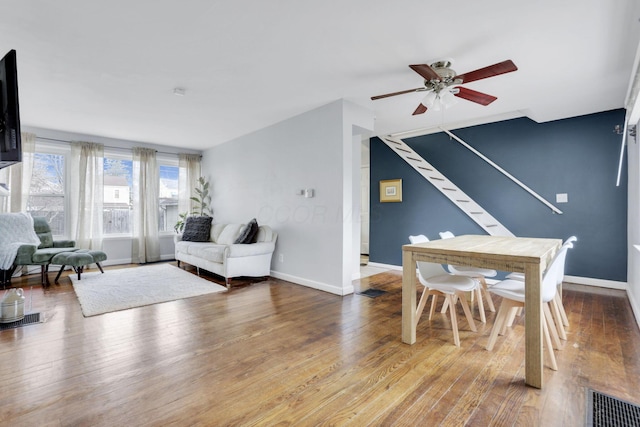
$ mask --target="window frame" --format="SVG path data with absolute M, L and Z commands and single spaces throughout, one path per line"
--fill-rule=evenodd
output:
M 124 149 L 108 147 L 104 147 L 104 159 L 110 158 L 116 160 L 123 160 L 133 162 L 133 154 L 132 150 L 128 149 Z M 106 233 L 103 226 L 103 235 L 102 233 L 103 240 L 111 240 L 132 239 L 133 232 L 131 231 L 127 233 Z M 103 193 L 104 191 L 104 182 L 103 184 Z M 132 188 L 131 186 L 130 191 L 131 195 Z
M 42 154 L 59 155 L 63 157 L 64 163 L 64 167 L 63 176 L 64 180 L 62 198 L 63 196 L 63 208 L 65 213 L 64 228 L 63 234 L 54 234 L 52 235 L 55 240 L 64 239 L 71 239 L 69 232 L 71 228 L 70 217 L 67 213 L 70 211 L 70 201 L 67 195 L 69 193 L 68 188 L 71 177 L 71 173 L 68 166 L 69 164 L 71 149 L 70 145 L 64 145 L 51 143 L 38 138 L 36 138 L 34 154 Z M 28 197 L 32 197 L 31 190 L 33 172 L 32 173 Z M 35 157 L 34 159 L 34 168 L 35 166 Z M 41 195 L 46 197 L 48 195 Z M 52 193 L 50 196 L 54 196 Z
M 177 155 L 170 155 L 162 153 L 157 153 L 156 159 L 158 164 L 158 168 L 160 169 L 160 166 L 167 166 L 174 167 L 178 169 L 178 192 L 179 190 L 179 160 Z M 169 230 L 159 231 L 159 236 L 167 236 L 175 234 L 173 226 L 168 224 Z M 160 182 L 158 182 L 158 188 L 160 188 Z M 179 195 L 177 201 L 179 204 Z M 158 178 L 160 181 L 160 176 Z M 160 208 L 160 206 L 157 207 Z

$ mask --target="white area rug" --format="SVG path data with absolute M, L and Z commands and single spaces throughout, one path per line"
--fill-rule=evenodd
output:
M 208 294 L 226 291 L 226 288 L 198 277 L 175 266 L 163 263 L 115 270 L 105 270 L 104 274 L 97 272 L 82 273 L 80 281 L 74 273 L 69 275 L 82 309 L 83 315 L 87 317 L 110 312 Z

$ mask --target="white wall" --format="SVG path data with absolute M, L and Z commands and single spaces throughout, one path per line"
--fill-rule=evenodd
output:
M 637 141 L 632 137 L 627 138 L 627 143 L 628 187 L 628 252 L 627 293 L 637 321 L 640 327 L 640 225 L 638 219 L 640 216 L 640 149 Z
M 352 292 L 353 261 L 360 242 L 353 242 L 354 225 L 359 235 L 359 218 L 353 214 L 355 208 L 359 214 L 359 181 L 353 182 L 359 176 L 360 138 L 353 137 L 373 128 L 373 112 L 340 100 L 207 150 L 203 153 L 202 174 L 211 180 L 214 223 L 246 222 L 255 217 L 259 223 L 271 226 L 279 235 L 272 264 L 272 276 L 341 295 Z M 304 189 L 313 189 L 314 197 L 306 198 L 297 193 Z

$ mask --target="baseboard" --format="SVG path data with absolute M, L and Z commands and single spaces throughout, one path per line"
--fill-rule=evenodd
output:
M 373 262 L 369 262 L 368 265 L 373 267 L 382 268 L 390 270 L 402 271 L 402 266 L 393 265 L 380 263 Z
M 342 296 L 354 293 L 354 291 L 352 284 L 345 288 L 335 286 L 302 278 L 288 274 L 275 271 L 271 270 L 271 275 L 272 277 L 287 281 L 315 289 L 331 293 L 337 295 Z
M 606 288 L 612 289 L 627 290 L 628 288 L 627 283 L 625 282 L 614 281 L 602 279 L 598 279 L 582 277 L 565 275 L 563 282 L 576 284 Z
M 101 265 L 105 266 L 109 266 L 127 264 L 132 264 L 135 262 L 130 258 L 123 258 L 119 259 L 108 259 L 102 262 Z M 169 254 L 165 255 L 161 255 L 159 262 L 160 261 L 171 261 L 175 260 L 175 255 L 173 254 Z
M 127 258 L 123 259 L 108 259 L 102 262 L 101 265 L 105 266 L 109 266 L 127 264 L 131 264 L 132 262 L 131 258 Z

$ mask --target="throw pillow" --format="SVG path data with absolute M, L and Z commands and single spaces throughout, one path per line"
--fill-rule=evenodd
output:
M 184 241 L 201 242 L 206 242 L 210 240 L 210 233 L 212 217 L 204 216 L 191 216 L 186 219 L 182 240 Z
M 257 220 L 254 218 L 244 227 L 239 236 L 234 243 L 239 244 L 248 244 L 253 243 L 255 237 L 258 231 L 258 227 Z
M 238 224 L 227 224 L 219 235 L 216 241 L 217 244 L 225 245 L 229 245 L 234 244 L 241 232 L 244 226 L 243 224 L 236 223 Z

